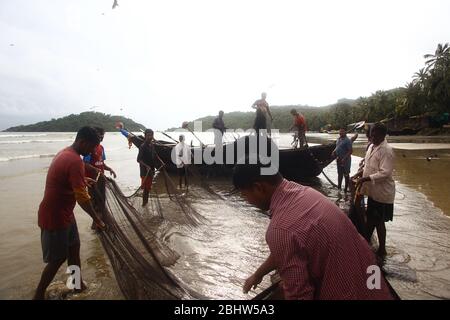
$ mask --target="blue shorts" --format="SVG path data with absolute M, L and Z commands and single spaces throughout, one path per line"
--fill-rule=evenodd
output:
M 53 230 L 49 230 L 41 229 L 41 243 L 43 255 L 43 259 L 44 263 L 57 262 L 64 261 L 67 259 L 70 247 L 80 245 L 79 235 L 76 222 L 71 224 L 71 225 L 64 229 Z

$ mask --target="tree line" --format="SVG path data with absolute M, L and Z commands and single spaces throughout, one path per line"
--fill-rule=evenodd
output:
M 361 121 L 374 122 L 394 118 L 399 119 L 414 116 L 429 116 L 436 125 L 440 125 L 449 120 L 444 115 L 450 113 L 450 48 L 448 43 L 438 45 L 434 53 L 424 55 L 425 61 L 424 67 L 414 74 L 411 81 L 403 87 L 389 90 L 380 90 L 368 97 L 361 97 L 355 100 L 343 99 L 332 105 L 323 107 L 313 107 L 297 105 L 285 106 L 271 106 L 271 111 L 274 118 L 273 127 L 285 132 L 292 125 L 292 119 L 289 111 L 294 107 L 306 117 L 309 131 L 318 131 L 322 129 L 335 130 L 353 123 Z M 252 128 L 255 115 L 254 111 L 247 112 L 233 112 L 225 114 L 224 119 L 227 127 L 234 129 L 241 128 L 245 129 Z M 203 121 L 203 130 L 211 128 L 215 115 L 197 119 L 197 121 Z
M 128 130 L 133 131 L 138 131 L 145 128 L 144 126 L 129 119 L 121 116 L 117 116 L 96 112 L 85 112 L 78 114 L 72 114 L 68 116 L 48 121 L 39 122 L 31 125 L 23 125 L 9 128 L 4 131 L 11 132 L 77 132 L 81 127 L 86 126 L 102 127 L 107 131 L 116 131 L 115 126 L 116 122 L 123 122 Z

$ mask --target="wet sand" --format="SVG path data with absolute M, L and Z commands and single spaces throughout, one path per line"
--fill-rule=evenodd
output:
M 405 157 L 396 150 L 397 160 L 395 175 L 398 191 L 395 204 L 394 221 L 387 224 L 388 231 L 387 242 L 388 255 L 386 267 L 390 281 L 403 299 L 422 299 L 450 298 L 450 218 L 442 213 L 449 214 L 449 200 L 448 151 L 436 151 L 439 159 L 427 161 L 428 150 L 403 150 Z M 193 204 L 209 220 L 208 224 L 195 229 L 187 228 L 175 223 L 170 225 L 163 223 L 160 229 L 160 237 L 182 257 L 170 269 L 192 288 L 212 298 L 235 299 L 246 299 L 256 294 L 244 295 L 241 288 L 244 281 L 264 259 L 267 253 L 264 234 L 268 221 L 259 211 L 247 205 L 237 195 L 222 201 L 212 197 L 202 188 L 193 186 L 191 192 Z M 36 158 L 0 163 L 0 210 L 2 221 L 0 228 L 0 299 L 30 299 L 43 267 L 37 221 L 37 208 L 42 198 L 46 172 L 52 158 Z M 90 218 L 77 207 L 76 212 L 82 244 L 82 260 L 84 280 L 89 284 L 89 290 L 82 294 L 66 297 L 70 299 L 124 299 L 115 281 L 114 273 L 97 237 L 90 229 Z M 139 183 L 136 159 L 136 149 L 128 150 L 125 140 L 119 135 L 107 134 L 104 144 L 107 152 L 107 163 L 114 168 L 119 175 L 117 181 L 126 194 L 133 192 Z M 348 208 L 348 201 L 322 177 L 303 182 L 318 189 L 343 209 Z M 225 196 L 230 189 L 229 181 L 218 181 L 211 183 L 215 191 Z M 53 296 L 58 297 L 66 277 L 62 269 L 54 285 Z M 336 180 L 336 167 L 334 162 L 324 170 L 331 179 Z M 364 141 L 358 141 L 355 145 L 355 154 L 362 154 Z M 353 157 L 352 171 L 356 170 L 359 157 Z M 286 135 L 282 141 L 289 143 L 290 136 Z M 325 141 L 334 137 L 320 138 Z M 266 278 L 264 285 L 269 284 Z

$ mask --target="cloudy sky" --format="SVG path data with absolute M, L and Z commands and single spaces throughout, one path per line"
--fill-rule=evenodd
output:
M 91 110 L 124 115 L 155 129 L 179 126 L 182 121 L 216 113 L 220 109 L 226 111 L 247 110 L 262 91 L 267 91 L 270 105 L 305 104 L 317 106 L 330 104 L 343 97 L 352 98 L 369 95 L 377 90 L 403 86 L 424 63 L 423 54 L 435 52 L 436 44 L 450 42 L 450 0 L 379 0 L 375 1 L 353 0 L 328 1 L 238 0 L 160 0 L 118 0 L 119 6 L 112 11 L 113 0 L 0 0 L 0 128 Z

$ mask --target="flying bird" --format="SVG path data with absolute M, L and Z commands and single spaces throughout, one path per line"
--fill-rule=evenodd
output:
M 117 0 L 114 0 L 114 2 L 112 8 L 113 9 L 115 9 L 118 5 L 118 4 Z

